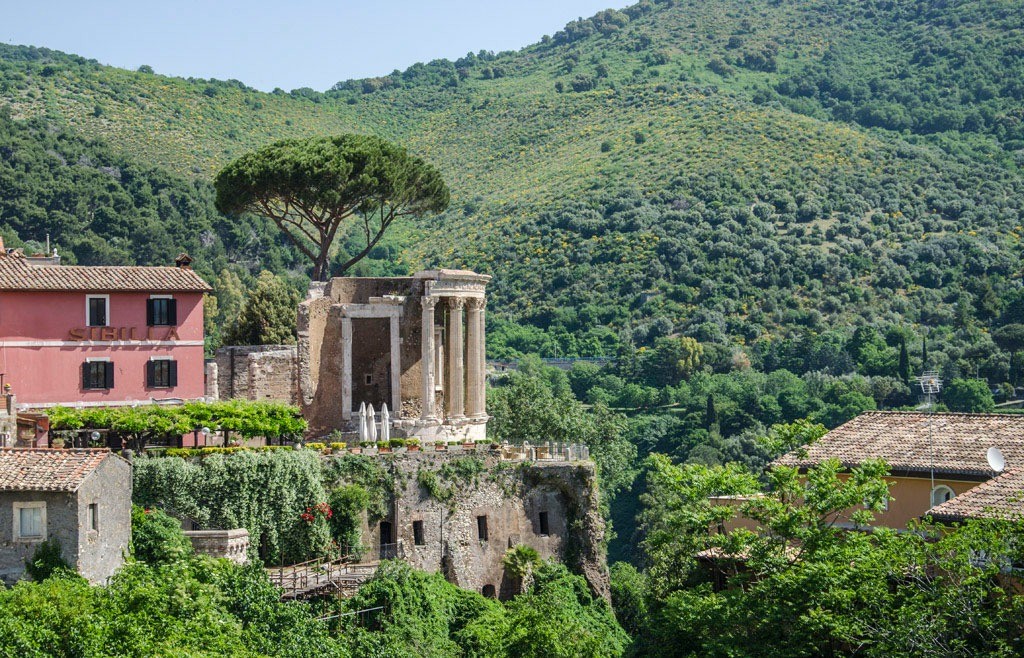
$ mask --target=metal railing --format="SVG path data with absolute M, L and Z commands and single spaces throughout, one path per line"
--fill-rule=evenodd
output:
M 275 567 L 266 569 L 270 582 L 282 590 L 282 598 L 297 598 L 327 589 L 343 590 L 357 587 L 371 578 L 377 570 L 377 564 L 352 564 L 343 560 L 326 561 L 322 560 L 312 560 L 284 567 Z

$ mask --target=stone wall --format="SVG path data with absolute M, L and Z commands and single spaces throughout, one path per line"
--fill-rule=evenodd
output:
M 250 544 L 250 537 L 248 531 L 244 528 L 225 530 L 206 530 L 184 531 L 185 536 L 189 538 L 195 552 L 218 558 L 225 558 L 240 564 L 245 564 L 248 559 L 248 552 Z
M 72 562 L 80 574 L 92 583 L 105 583 L 122 565 L 129 548 L 131 536 L 131 506 L 132 484 L 131 465 L 125 460 L 115 455 L 106 459 L 85 480 L 79 489 L 77 497 L 77 560 Z M 91 502 L 98 505 L 98 528 L 95 532 L 89 528 L 88 506 Z
M 0 492 L 0 581 L 6 584 L 12 584 L 16 581 L 25 578 L 25 561 L 32 558 L 41 542 L 16 541 L 14 537 L 14 503 L 46 502 L 46 514 L 47 539 L 54 538 L 60 543 L 63 557 L 70 564 L 74 564 L 77 541 L 78 527 L 73 494 L 61 493 L 16 491 L 18 492 Z
M 398 555 L 420 570 L 444 573 L 449 582 L 482 593 L 489 585 L 502 599 L 515 595 L 516 583 L 506 575 L 502 561 L 507 550 L 521 543 L 537 550 L 543 558 L 555 558 L 586 578 L 594 594 L 609 598 L 607 567 L 603 549 L 604 523 L 599 510 L 594 464 L 588 461 L 540 463 L 500 461 L 494 452 L 472 454 L 420 452 L 378 458 L 392 470 L 396 483 L 396 493 L 391 497 L 388 515 L 383 519 L 369 519 L 363 531 L 363 544 L 368 547 L 364 560 L 381 558 L 380 544 L 399 544 Z M 381 539 L 381 521 L 390 525 L 392 537 Z M 481 540 L 479 516 L 486 519 L 486 540 Z M 415 524 L 422 523 L 422 544 L 416 544 Z M 479 470 L 473 477 L 453 475 L 456 471 L 469 472 Z M 430 480 L 440 496 L 432 495 L 427 484 Z M 546 533 L 542 531 L 541 513 L 545 515 Z M 395 550 L 392 546 L 384 557 L 391 556 Z
M 220 399 L 267 400 L 298 404 L 298 389 L 297 348 L 293 345 L 262 345 L 258 346 L 234 346 L 221 348 L 216 351 L 215 357 L 217 380 L 216 390 Z

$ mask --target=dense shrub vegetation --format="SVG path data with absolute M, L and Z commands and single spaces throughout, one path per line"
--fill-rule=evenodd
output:
M 863 506 L 849 521 L 865 527 L 888 498 L 885 463 L 866 463 L 843 478 L 838 462 L 826 462 L 803 477 L 792 469 L 778 468 L 769 475 L 769 491 L 764 497 L 751 497 L 737 507 L 711 504 L 708 495 L 749 494 L 762 489 L 755 475 L 740 467 L 677 466 L 661 455 L 650 458 L 642 516 L 644 568 L 620 567 L 613 570 L 613 602 L 621 622 L 635 633 L 634 656 L 734 656 L 893 655 L 1018 656 L 1024 637 L 1021 621 L 1024 600 L 1007 576 L 1022 560 L 1020 524 L 1000 522 L 971 522 L 957 528 L 915 527 L 913 532 L 853 532 L 835 524 L 837 511 Z M 738 513 L 767 531 L 756 533 L 741 529 L 718 533 Z M 698 561 L 699 553 L 717 559 Z

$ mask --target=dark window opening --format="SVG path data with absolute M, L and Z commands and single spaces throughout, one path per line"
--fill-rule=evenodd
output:
M 487 584 L 482 587 L 482 596 L 493 599 L 496 598 L 496 590 L 494 585 L 490 584 Z
M 549 525 L 548 512 L 539 512 L 539 534 L 545 536 L 550 535 L 549 529 Z
M 99 361 L 85 362 L 82 367 L 84 389 L 112 389 L 114 386 L 114 372 L 113 363 L 108 361 L 103 362 Z
M 152 360 L 147 363 L 147 386 L 153 388 L 170 388 L 177 385 L 177 365 L 176 361 L 170 360 Z
M 147 326 L 172 326 L 177 325 L 176 308 L 176 300 L 169 298 L 156 298 L 147 300 Z
M 478 516 L 477 519 L 478 533 L 478 537 L 480 541 L 488 541 L 488 533 L 487 516 Z
M 379 547 L 379 559 L 391 559 L 397 557 L 397 546 L 394 544 L 392 523 L 388 521 L 381 521 L 379 527 L 380 534 Z
M 423 520 L 417 520 L 413 522 L 414 545 L 421 546 L 425 545 Z
M 365 382 L 367 385 L 372 384 L 372 376 L 371 374 L 367 374 L 366 376 L 365 374 Z
M 98 503 L 92 503 L 88 505 L 88 529 L 94 531 L 98 531 Z
M 90 297 L 88 300 L 88 326 L 102 327 L 107 326 L 107 298 L 101 297 Z

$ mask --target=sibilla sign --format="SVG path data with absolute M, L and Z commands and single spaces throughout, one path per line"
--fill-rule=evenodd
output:
M 152 327 L 147 327 L 144 336 L 140 336 L 138 327 L 86 327 L 84 328 L 73 328 L 69 330 L 69 339 L 73 341 L 166 341 L 179 340 L 179 336 L 175 327 L 168 327 L 164 336 L 160 337 L 155 334 L 160 328 Z

